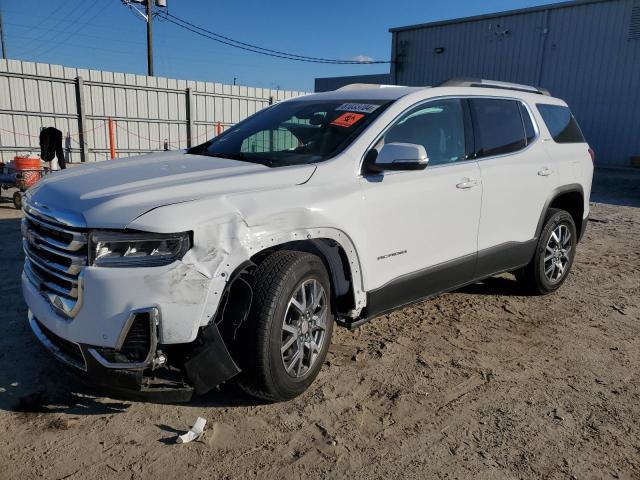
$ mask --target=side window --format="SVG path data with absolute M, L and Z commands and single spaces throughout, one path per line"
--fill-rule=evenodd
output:
M 521 103 L 519 101 L 519 105 L 524 126 L 527 146 L 531 143 L 535 137 L 536 134 L 532 119 L 530 114 L 526 107 Z
M 517 151 L 525 147 L 527 143 L 522 117 L 518 101 L 499 99 L 471 99 L 470 104 L 474 128 L 477 157 L 479 158 L 510 153 Z
M 583 143 L 585 140 L 579 127 L 569 108 L 563 106 L 544 104 L 537 104 L 537 107 L 546 125 L 554 140 L 558 143 Z
M 455 99 L 447 99 L 438 101 L 434 101 L 423 104 L 411 110 L 402 117 L 384 136 L 384 143 L 410 143 L 423 145 L 429 159 L 429 165 L 434 165 L 453 162 L 465 159 L 465 136 L 462 105 L 460 101 Z

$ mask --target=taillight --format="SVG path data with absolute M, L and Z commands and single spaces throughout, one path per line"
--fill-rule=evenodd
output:
M 588 148 L 588 152 L 591 158 L 593 164 L 595 167 L 595 153 L 593 149 L 592 148 Z

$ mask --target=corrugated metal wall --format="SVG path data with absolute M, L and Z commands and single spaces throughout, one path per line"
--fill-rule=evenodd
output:
M 65 153 L 73 163 L 81 161 L 81 153 L 78 94 L 80 90 L 83 101 L 83 129 L 85 136 L 87 161 L 108 159 L 109 152 L 107 118 L 112 117 L 115 123 L 116 149 L 118 155 L 123 156 L 162 150 L 166 139 L 171 149 L 187 148 L 190 130 L 191 144 L 198 144 L 215 135 L 217 122 L 225 129 L 273 102 L 301 95 L 306 92 L 276 90 L 194 81 L 83 69 L 12 60 L 0 60 L 0 159 L 6 162 L 16 155 L 31 151 L 39 154 L 39 133 L 41 127 L 53 126 L 62 131 L 65 138 Z M 78 84 L 77 77 L 83 80 Z
M 631 34 L 632 8 L 640 9 L 640 0 L 611 0 L 599 2 L 577 2 L 573 5 L 461 22 L 419 27 L 394 32 L 394 52 L 399 62 L 392 74 L 395 83 L 405 85 L 434 85 L 453 77 L 468 76 L 538 85 L 549 89 L 553 95 L 565 99 L 574 112 L 588 140 L 597 152 L 599 164 L 628 166 L 631 157 L 640 155 L 640 41 Z M 437 47 L 445 48 L 443 53 L 435 53 Z
M 566 100 L 574 112 L 588 140 L 596 151 L 599 164 L 629 166 L 631 156 L 640 156 L 640 39 L 631 39 L 629 29 L 634 1 L 613 1 L 572 8 L 553 10 L 549 16 L 549 34 L 545 48 L 544 62 L 540 84 L 547 85 L 553 94 Z
M 509 81 L 536 83 L 539 53 L 542 47 L 541 42 L 544 13 L 538 12 L 524 16 L 498 17 L 488 20 L 437 26 L 398 32 L 396 36 L 397 50 L 402 59 L 401 64 L 396 67 L 396 83 L 404 85 L 434 85 L 455 76 L 471 76 Z M 435 48 L 444 48 L 443 53 L 436 53 Z M 524 50 L 526 54 L 526 59 L 520 58 Z

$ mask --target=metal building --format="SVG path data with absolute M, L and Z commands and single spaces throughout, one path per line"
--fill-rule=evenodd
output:
M 579 0 L 499 13 L 389 29 L 392 33 L 392 54 L 391 83 L 403 85 L 434 85 L 454 77 L 472 77 L 515 82 L 540 86 L 568 102 L 580 124 L 587 139 L 596 152 L 598 165 L 619 166 L 640 165 L 640 58 L 640 0 Z
M 477 77 L 536 85 L 546 88 L 554 95 L 568 102 L 582 128 L 587 139 L 596 151 L 598 164 L 629 166 L 633 157 L 640 156 L 640 0 L 581 0 L 481 16 L 389 29 L 392 33 L 392 55 L 396 62 L 392 64 L 391 73 L 393 83 L 405 85 L 434 85 L 447 79 L 459 76 Z

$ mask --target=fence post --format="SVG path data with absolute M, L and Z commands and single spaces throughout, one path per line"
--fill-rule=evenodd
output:
M 269 148 L 271 152 L 275 151 L 275 147 L 274 142 L 275 144 L 275 138 L 274 131 L 270 129 L 269 134 Z M 269 96 L 269 106 L 273 105 L 274 101 L 274 97 L 273 96 Z
M 81 162 L 86 162 L 88 157 L 87 144 L 84 135 L 86 123 L 85 112 L 84 93 L 83 80 L 81 76 L 75 78 L 77 111 L 78 119 L 78 124 L 80 152 L 80 156 Z
M 193 116 L 194 112 L 193 97 L 193 93 L 191 87 L 186 88 L 186 108 L 187 130 L 187 147 L 191 149 L 194 135 L 194 120 Z
M 65 146 L 64 150 L 65 156 L 65 163 L 67 164 L 71 163 L 72 153 L 72 146 L 70 132 L 68 131 L 66 132 L 65 141 Z
M 114 130 L 112 117 L 108 117 L 109 142 L 110 150 L 110 157 L 112 160 L 115 159 L 115 149 Z

